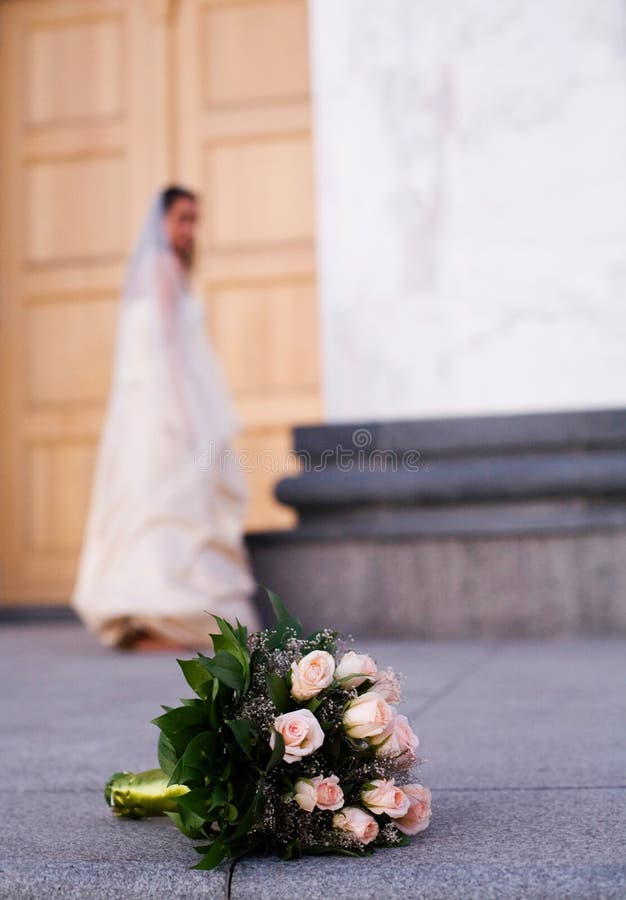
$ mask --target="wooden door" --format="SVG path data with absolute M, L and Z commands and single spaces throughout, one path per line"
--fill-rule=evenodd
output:
M 291 524 L 291 513 L 274 502 L 271 487 L 290 464 L 291 430 L 294 423 L 320 421 L 321 413 L 314 247 L 315 220 L 309 82 L 307 0 L 182 0 L 177 31 L 178 91 L 178 154 L 175 164 L 177 174 L 200 191 L 203 209 L 203 226 L 200 241 L 199 285 L 208 311 L 210 334 L 225 367 L 246 427 L 237 446 L 248 466 L 253 501 L 248 526 L 258 528 Z
M 293 422 L 320 417 L 315 324 L 312 205 L 306 64 L 294 58 L 279 78 L 298 85 L 299 97 L 272 97 L 281 84 L 263 81 L 264 51 L 251 52 L 256 40 L 272 42 L 282 19 L 301 36 L 306 31 L 306 7 L 301 2 L 209 3 L 155 0 L 6 0 L 0 3 L 0 179 L 0 362 L 1 420 L 0 599 L 3 604 L 66 602 L 71 591 L 82 536 L 98 438 L 108 392 L 118 297 L 127 253 L 154 189 L 175 177 L 199 187 L 206 207 L 198 271 L 215 341 L 229 373 L 246 427 L 243 446 L 287 450 L 289 427 Z M 262 527 L 288 523 L 270 497 L 277 472 L 264 472 L 253 459 L 250 478 L 255 497 L 249 523 Z M 262 95 L 247 96 L 256 78 L 240 75 L 222 41 L 239 42 L 245 20 L 246 65 L 258 72 Z M 264 213 L 258 186 L 261 181 L 279 196 L 278 205 Z M 299 343 L 306 331 L 306 355 Z M 286 172 L 283 185 L 276 167 Z

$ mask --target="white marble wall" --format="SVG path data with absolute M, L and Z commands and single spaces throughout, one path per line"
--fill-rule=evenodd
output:
M 318 197 L 318 236 L 326 408 L 328 420 L 408 417 L 626 406 L 626 4 L 621 0 L 310 0 Z

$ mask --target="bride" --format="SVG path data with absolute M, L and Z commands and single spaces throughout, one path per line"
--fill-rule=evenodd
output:
M 250 600 L 254 587 L 242 534 L 246 502 L 246 486 L 230 445 L 239 425 L 219 364 L 205 335 L 201 305 L 188 289 L 197 214 L 197 199 L 189 190 L 171 186 L 156 197 L 129 265 L 120 309 L 113 381 L 97 462 L 88 519 L 73 604 L 85 623 L 105 644 L 148 649 L 152 646 L 210 647 L 209 631 L 216 629 L 208 613 L 257 628 L 258 622 Z

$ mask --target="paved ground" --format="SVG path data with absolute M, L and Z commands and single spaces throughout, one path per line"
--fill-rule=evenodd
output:
M 626 643 L 611 640 L 552 644 L 426 644 L 365 641 L 360 645 L 407 676 L 405 708 L 421 737 L 426 762 L 420 776 L 434 790 L 432 827 L 405 849 L 379 852 L 369 859 L 318 858 L 286 863 L 271 859 L 245 860 L 235 869 L 232 898 L 376 898 L 473 898 L 626 897 Z M 226 897 L 226 872 L 202 873 L 187 868 L 198 859 L 190 843 L 166 820 L 135 822 L 113 819 L 103 800 L 102 787 L 110 773 L 121 768 L 140 769 L 155 765 L 156 729 L 148 723 L 163 703 L 175 703 L 187 690 L 172 656 L 129 656 L 103 650 L 75 624 L 0 625 L 0 898 Z

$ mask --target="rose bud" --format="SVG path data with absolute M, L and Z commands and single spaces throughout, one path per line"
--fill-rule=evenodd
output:
M 329 687 L 333 680 L 335 671 L 335 664 L 333 656 L 329 652 L 316 650 L 308 654 L 298 661 L 293 663 L 291 667 L 292 686 L 291 696 L 300 701 L 306 701 L 316 696 L 323 690 Z
M 431 815 L 431 793 L 429 789 L 419 784 L 404 785 L 402 789 L 408 797 L 410 804 L 409 809 L 405 816 L 395 820 L 394 824 L 406 835 L 414 835 L 424 830 L 429 826 Z
M 392 707 L 379 695 L 372 690 L 349 702 L 343 714 L 342 720 L 345 732 L 351 737 L 357 739 L 363 739 L 382 734 L 392 721 L 394 714 Z
M 409 798 L 400 787 L 395 785 L 394 779 L 376 779 L 364 787 L 361 798 L 365 806 L 377 815 L 386 814 L 392 818 L 397 819 L 403 817 L 408 812 L 410 804 Z
M 374 682 L 370 690 L 374 690 L 384 698 L 389 703 L 398 703 L 401 699 L 401 688 L 399 680 L 393 671 L 389 669 L 377 672 Z
M 295 785 L 295 799 L 300 807 L 310 812 L 317 806 L 319 809 L 335 811 L 344 805 L 344 796 L 337 776 L 332 775 L 327 777 L 319 776 L 309 779 L 299 779 Z
M 360 843 L 368 844 L 378 837 L 379 827 L 373 816 L 363 810 L 356 807 L 345 807 L 333 816 L 333 827 L 340 830 L 347 832 L 355 836 Z
M 294 786 L 295 791 L 294 798 L 297 804 L 303 809 L 308 812 L 312 812 L 316 805 L 317 792 L 312 780 L 308 779 L 299 779 Z
M 367 680 L 374 680 L 377 673 L 377 668 L 375 662 L 370 656 L 363 654 L 358 654 L 353 651 L 348 651 L 342 658 L 336 669 L 336 677 L 342 687 L 348 689 L 359 686 Z
M 417 736 L 412 730 L 408 718 L 401 714 L 396 714 L 386 731 L 380 735 L 373 738 L 371 742 L 377 746 L 377 755 L 395 757 L 404 756 L 407 765 L 416 761 L 416 751 L 419 745 L 419 740 Z

